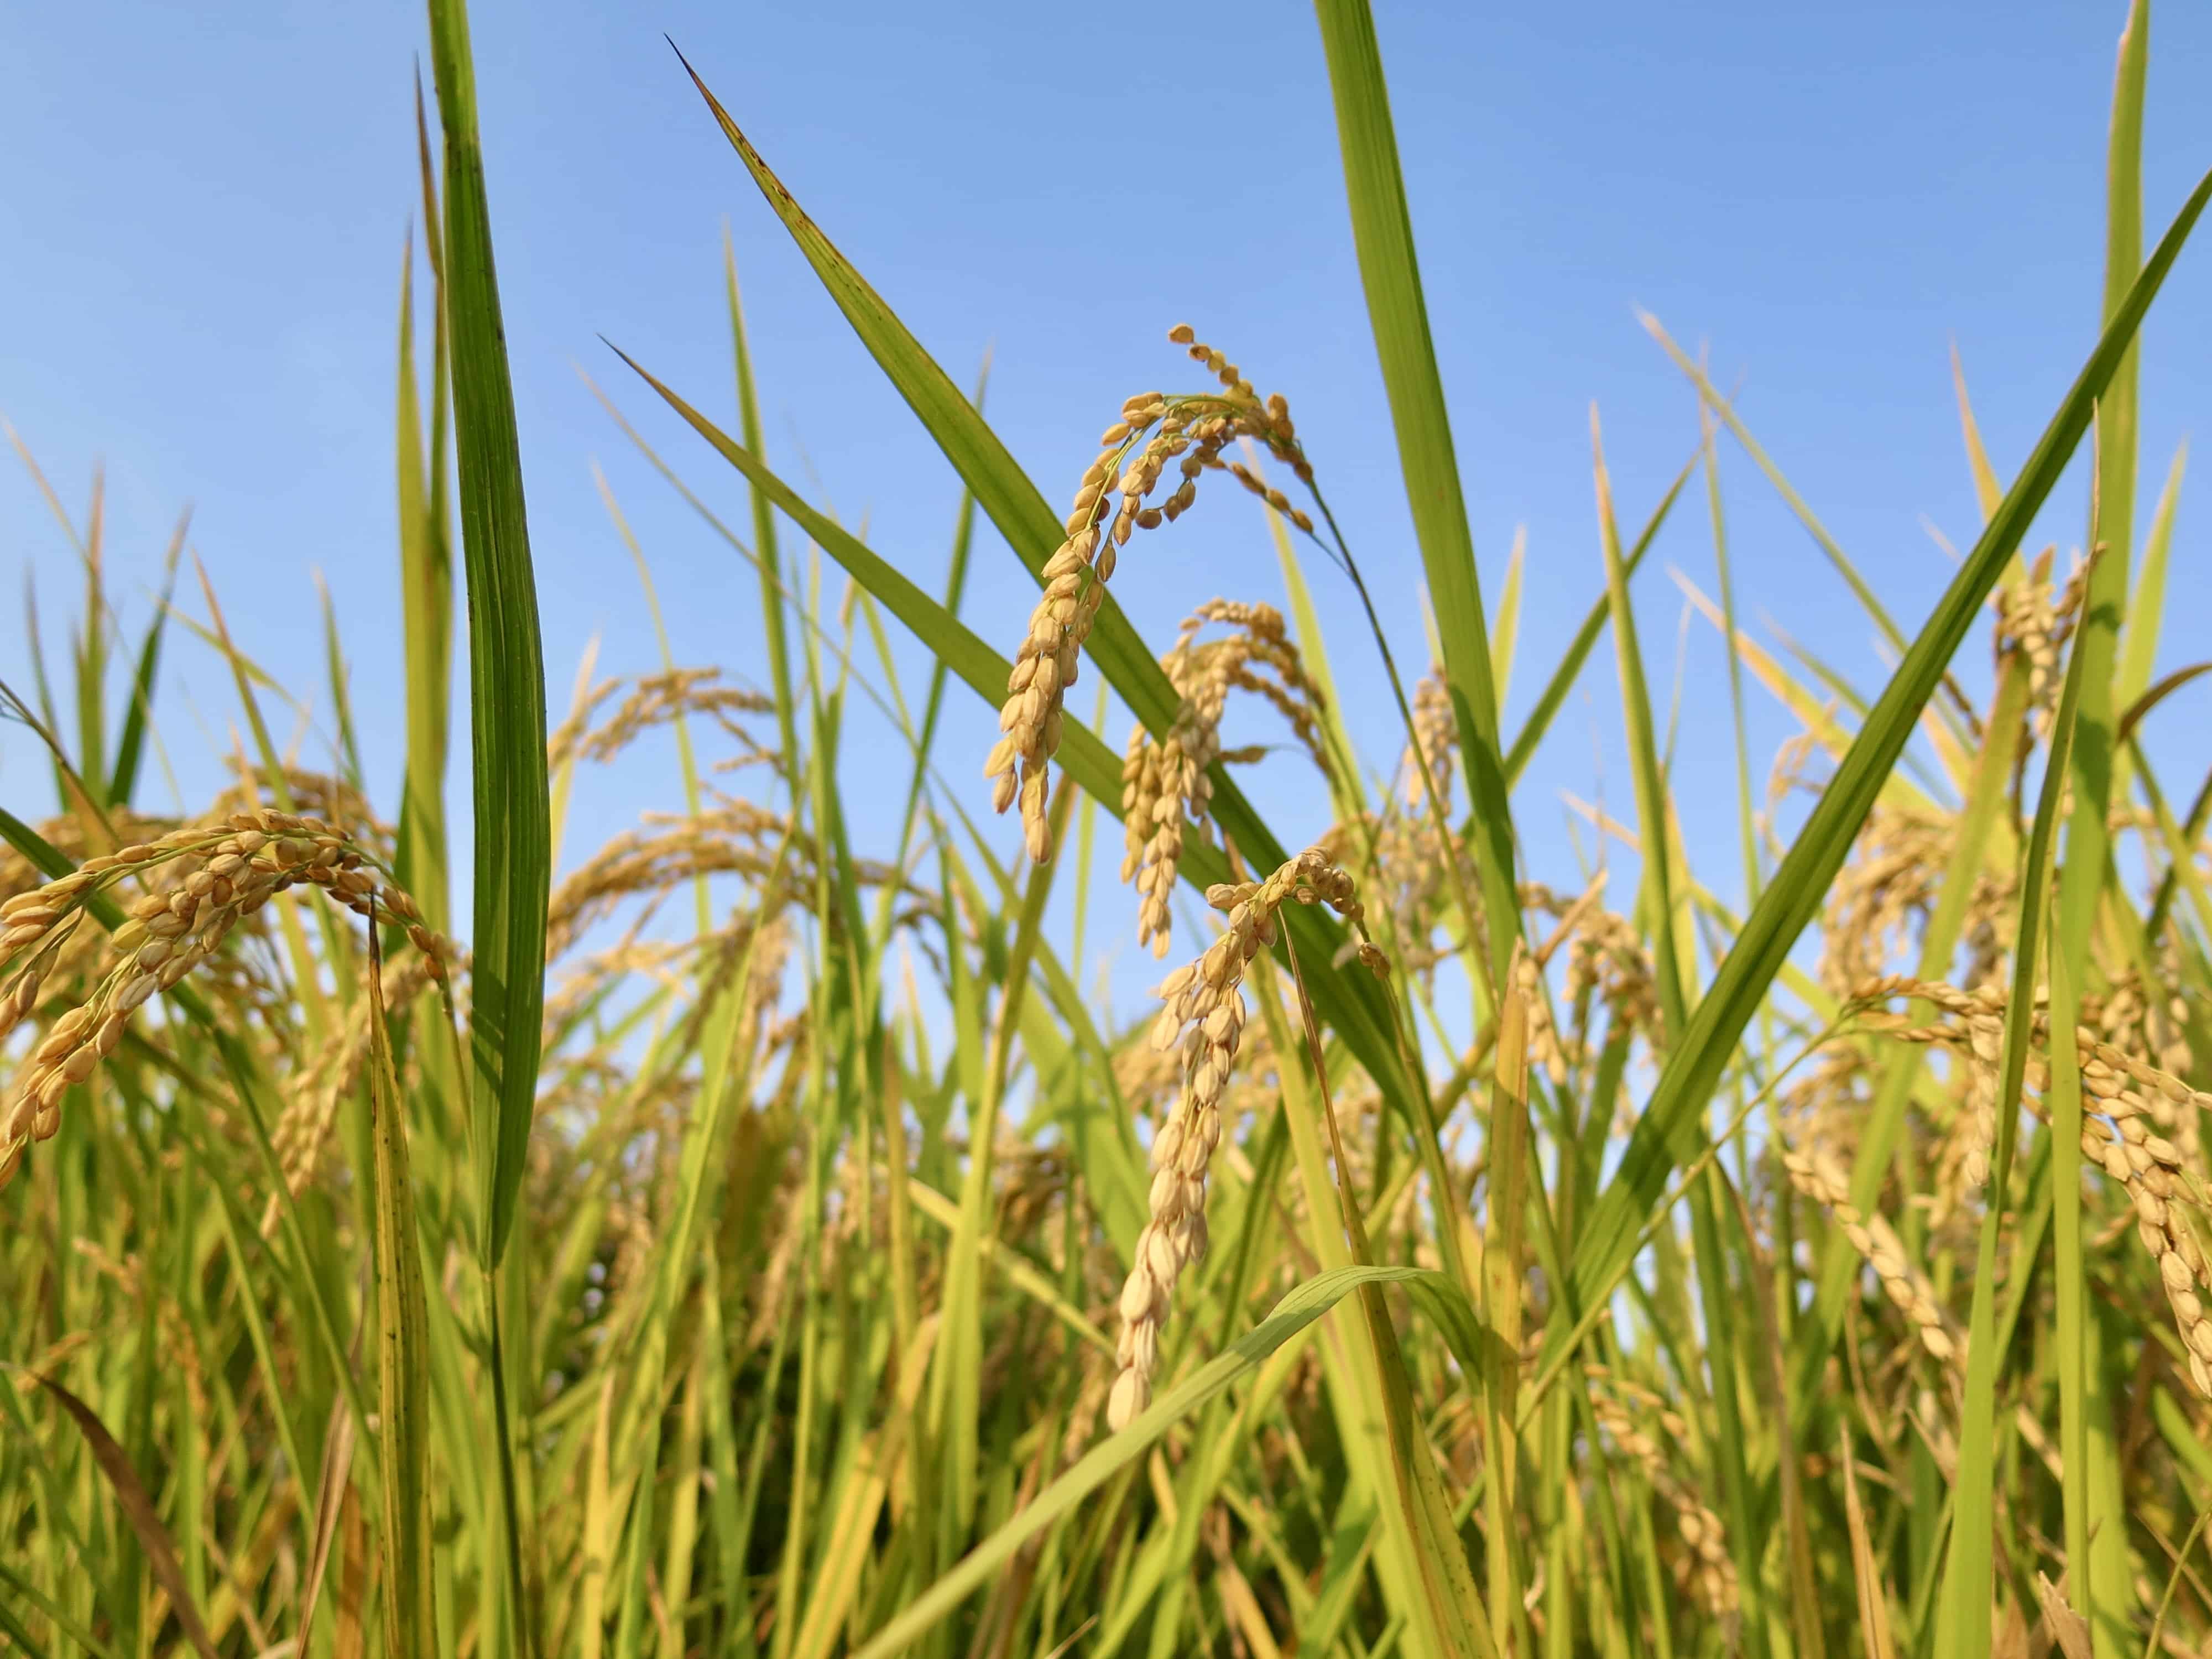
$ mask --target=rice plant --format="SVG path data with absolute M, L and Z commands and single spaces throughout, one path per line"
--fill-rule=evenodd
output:
M 150 714 L 181 604 L 119 640 L 97 503 L 76 537 L 88 580 L 70 657 L 0 691 L 51 764 L 58 811 L 0 819 L 0 1644 L 36 1656 L 2022 1656 L 2118 1658 L 2212 1650 L 2212 1362 L 2206 1112 L 2212 1108 L 2212 784 L 2168 793 L 2144 738 L 2195 667 L 2155 679 L 2183 465 L 2139 514 L 2135 336 L 2212 193 L 2208 173 L 2145 254 L 2139 171 L 2148 7 L 2130 8 L 2114 88 L 2104 327 L 2019 473 L 1998 475 L 1960 397 L 1984 527 L 1917 634 L 1899 628 L 1702 368 L 1650 324 L 1700 399 L 1697 458 L 1638 524 L 1622 521 L 1595 417 L 1589 616 L 1516 731 L 1500 721 L 1520 574 L 1485 602 L 1428 328 L 1375 31 L 1364 0 L 1318 0 L 1358 255 L 1434 618 L 1437 661 L 1401 665 L 1290 402 L 1177 323 L 1161 385 L 1121 404 L 1056 512 L 965 393 L 814 222 L 697 76 L 703 108 L 965 491 L 940 597 L 769 467 L 732 272 L 737 433 L 629 358 L 608 405 L 670 410 L 701 442 L 653 462 L 757 574 L 767 625 L 720 664 L 592 667 L 550 715 L 471 57 L 460 0 L 431 0 L 421 258 L 402 296 L 395 418 L 404 639 L 353 644 L 406 721 L 404 775 L 366 777 L 344 740 L 319 772 L 271 736 L 263 676 L 205 586 L 193 630 L 235 680 L 242 745 L 227 791 L 182 820 L 141 805 Z M 1773 695 L 1802 727 L 1769 766 L 1740 747 L 1741 855 L 1684 843 L 1629 580 L 1704 471 L 1732 686 Z M 1780 492 L 1896 648 L 1883 685 L 1791 665 L 1737 625 L 1724 584 L 1723 441 Z M 1526 763 L 1610 639 L 1634 817 L 1588 816 L 1625 856 L 1576 890 L 1532 880 L 1516 821 Z M 1172 641 L 1146 641 L 1114 600 L 1191 514 L 1261 514 L 1280 552 L 1281 592 L 1203 599 Z M 647 734 L 672 734 L 681 769 L 636 827 L 578 858 L 558 857 L 572 793 Z M 1327 599 L 1364 619 L 1394 697 L 1387 753 L 1358 747 L 1315 618 Z M 1007 654 L 959 617 L 979 513 L 1041 590 Z M 1103 1017 L 1084 941 L 1108 926 L 1173 965 L 1145 1018 Z M 858 794 L 840 759 L 848 709 L 866 698 L 905 737 L 910 769 Z M 1326 821 L 1269 824 L 1236 781 L 1248 766 L 1316 769 Z M 2084 546 L 2031 542 L 2063 472 L 2094 477 Z M 446 768 L 466 745 L 474 860 L 459 915 Z M 741 533 L 682 480 L 727 465 L 753 507 Z M 1122 819 L 1124 896 L 1094 896 L 1101 815 Z M 1121 757 L 1083 717 L 1087 673 L 1131 718 Z M 927 687 L 901 684 L 892 627 L 931 653 Z M 452 697 L 457 623 L 469 644 L 466 702 Z

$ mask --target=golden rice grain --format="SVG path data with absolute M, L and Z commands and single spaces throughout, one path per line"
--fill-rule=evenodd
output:
M 1317 848 L 1285 864 L 1265 881 L 1218 884 L 1207 893 L 1208 904 L 1225 914 L 1226 930 L 1199 959 L 1172 973 L 1158 991 L 1164 1005 L 1152 1030 L 1151 1046 L 1161 1053 L 1180 1047 L 1183 1056 L 1182 1086 L 1175 1105 L 1153 1137 L 1148 1220 L 1139 1236 L 1118 1304 L 1121 1327 L 1116 1351 L 1120 1370 L 1109 1399 L 1108 1423 L 1119 1431 L 1147 1407 L 1158 1361 L 1159 1334 L 1182 1272 L 1205 1255 L 1207 1241 L 1205 1206 L 1208 1166 L 1222 1134 L 1221 1101 L 1238 1052 L 1246 1012 L 1239 987 L 1253 960 L 1277 940 L 1279 911 L 1285 903 L 1326 904 L 1359 927 L 1364 916 L 1352 878 Z M 1381 959 L 1362 929 L 1362 959 L 1376 968 Z

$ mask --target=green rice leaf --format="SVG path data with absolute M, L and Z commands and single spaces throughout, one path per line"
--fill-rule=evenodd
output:
M 856 334 L 915 412 L 1018 556 L 1036 575 L 1066 537 L 1060 520 L 965 394 L 906 328 L 889 306 L 811 219 L 687 61 L 684 64 L 720 130 Z M 1141 720 L 1158 733 L 1170 728 L 1178 702 L 1160 667 L 1109 592 L 1085 647 Z
M 411 245 L 403 270 L 398 331 L 396 441 L 407 745 L 395 870 L 431 927 L 445 933 L 451 927 L 445 792 L 451 709 L 453 574 L 444 482 L 447 342 L 442 294 L 434 295 L 434 365 L 430 446 L 427 466 L 416 376 Z
M 787 777 L 796 792 L 799 750 L 786 629 L 782 565 L 778 550 L 774 506 L 757 488 L 751 493 L 752 519 L 771 688 L 775 697 L 779 733 L 784 746 Z M 742 435 L 745 446 L 757 454 L 764 448 L 750 350 L 739 289 L 733 246 L 726 225 L 724 240 L 724 271 Z
M 1716 413 L 1759 468 L 1837 571 L 1890 647 L 1901 653 L 1906 646 L 1903 634 L 1848 556 L 1756 441 L 1729 401 L 1713 386 L 1702 367 L 1691 359 L 1650 313 L 1640 314 L 1645 328 L 1698 390 L 1703 404 Z
M 384 1625 L 387 1659 L 424 1659 L 437 1652 L 430 1482 L 427 1315 L 404 1112 L 388 1047 L 377 964 L 372 962 L 369 975 L 369 1089 L 373 1115 L 374 1206 L 377 1220 L 374 1242 L 378 1348 L 380 1437 L 384 1536 Z
M 1486 620 L 1441 380 L 1434 354 L 1379 48 L 1367 0 L 1317 0 L 1316 11 L 1329 69 L 1354 241 L 1416 534 L 1419 541 L 1468 772 L 1485 907 L 1490 918 L 1491 973 L 1501 983 L 1519 927 L 1513 831 Z
M 488 1268 L 499 1264 L 513 1232 L 535 1100 L 541 1029 L 550 837 L 543 660 L 513 395 L 493 252 L 465 0 L 428 0 L 434 79 L 444 147 L 444 276 L 451 330 L 459 493 L 468 602 L 475 858 L 471 1023 L 480 1257 Z
M 2185 441 L 2177 447 L 2143 542 L 2142 566 L 2129 606 L 2114 695 L 2116 707 L 2126 708 L 2147 690 L 2156 658 L 2164 615 L 2174 520 L 2187 459 L 2188 446 Z
M 1579 682 L 1581 672 L 1609 615 L 1609 593 L 1601 591 L 1590 606 L 1570 644 L 1509 750 L 1503 764 L 1508 787 L 1516 784 L 1570 691 Z M 1693 454 L 1666 491 L 1624 559 L 1626 574 L 1632 579 L 1698 462 Z
M 1970 1320 L 1956 1492 L 1957 1503 L 1944 1595 L 1956 1625 L 1951 1638 L 1960 1659 L 1988 1659 L 1991 1639 L 1990 1609 L 1995 1605 L 1995 1498 L 1996 1378 L 2003 1354 L 1996 1340 L 1997 1258 L 2014 1153 L 2021 1095 L 2032 1042 L 2037 991 L 2043 974 L 2052 861 L 2082 683 L 2083 654 L 2078 648 L 2072 653 L 2051 734 L 2046 770 L 2022 871 L 2011 997 L 2008 1000 L 1996 1121 Z
M 117 744 L 115 763 L 108 790 L 108 801 L 115 806 L 127 805 L 136 787 L 155 690 L 164 629 L 169 616 L 176 574 L 189 523 L 189 513 L 180 518 L 165 556 L 162 591 L 139 650 L 130 698 Z
M 2081 656 L 2081 692 L 2070 761 L 2073 787 L 2051 969 L 2053 1036 L 2053 1183 L 2057 1194 L 2057 1340 L 2089 1342 L 2097 1310 L 2085 1301 L 2085 1268 L 2078 1226 L 2078 1093 L 2072 1094 L 2076 1127 L 2068 1128 L 2072 1021 L 2065 999 L 2089 991 L 2090 938 L 2109 883 L 2112 792 L 2119 759 L 2115 702 L 2120 629 L 2130 595 L 2136 459 L 2136 353 L 2131 335 L 2098 403 L 2089 530 L 2094 561 L 2087 574 L 2074 650 Z M 2075 1372 L 2070 1358 L 2062 1370 L 2062 1435 L 2070 1600 L 2089 1620 L 2099 1659 L 2117 1659 L 2132 1645 L 2128 1632 L 2135 1593 L 2118 1467 L 2120 1455 L 2112 1389 L 2102 1361 Z M 2141 285 L 2142 120 L 2148 60 L 2148 0 L 2133 0 L 2119 46 L 2108 139 L 2104 317 L 2113 325 Z

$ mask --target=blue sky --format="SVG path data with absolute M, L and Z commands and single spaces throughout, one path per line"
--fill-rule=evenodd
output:
M 661 37 L 672 35 L 805 205 L 957 378 L 994 353 L 989 414 L 1052 499 L 1065 495 L 1121 398 L 1177 376 L 1164 328 L 1188 319 L 1291 404 L 1407 659 L 1419 659 L 1419 574 L 1352 253 L 1318 33 L 1299 7 L 1115 15 L 1036 4 L 761 6 L 480 3 L 473 9 L 489 173 L 556 714 L 588 638 L 613 672 L 654 665 L 650 621 L 590 475 L 600 463 L 653 562 L 680 659 L 761 676 L 755 584 L 629 447 L 575 374 L 597 376 L 732 523 L 744 519 L 738 481 L 628 384 L 602 333 L 715 413 L 732 402 L 718 246 L 726 219 L 744 280 L 774 462 L 929 587 L 940 579 L 957 484 L 829 302 L 717 135 Z M 2103 145 L 2120 5 L 1462 7 L 1381 3 L 1376 15 L 1477 547 L 1492 596 L 1516 525 L 1528 533 L 1527 597 L 1509 729 L 1600 585 L 1586 422 L 1597 400 L 1624 515 L 1638 521 L 1697 441 L 1692 396 L 1632 317 L 1644 305 L 1741 392 L 1742 413 L 1910 630 L 1950 571 L 1926 525 L 1964 547 L 1978 526 L 1948 376 L 1955 337 L 2000 471 L 2021 459 L 2094 340 L 2100 285 Z M 241 646 L 325 708 L 311 570 L 324 573 L 345 629 L 368 764 L 390 795 L 401 757 L 391 436 L 393 333 L 402 243 L 416 206 L 410 75 L 423 29 L 416 8 L 297 4 L 209 9 L 120 1 L 0 12 L 0 409 L 72 503 L 105 463 L 112 563 L 134 629 L 182 506 Z M 1694 859 L 1723 891 L 1735 887 L 1733 768 L 1715 637 L 1700 623 L 1683 635 L 1670 563 L 1712 585 L 1703 501 L 1689 498 L 1638 584 L 1648 667 L 1664 699 L 1687 639 L 1677 779 Z M 1741 603 L 1872 686 L 1881 668 L 1870 627 L 1739 451 L 1723 451 Z M 1279 598 L 1258 517 L 1225 495 L 1124 562 L 1116 591 L 1156 640 L 1206 598 Z M 2212 14 L 2168 4 L 2154 20 L 2145 222 L 2154 237 L 2212 151 Z M 2186 254 L 2145 333 L 2144 489 L 2212 410 L 2212 249 Z M 1630 802 L 1604 651 L 1520 797 L 1537 872 L 1570 880 L 1559 791 Z M 234 714 L 220 667 L 180 637 L 161 715 L 187 802 L 212 788 Z M 13 459 L 0 456 L 0 580 L 35 574 L 53 635 L 76 588 L 68 547 Z M 1316 569 L 1355 738 L 1387 765 L 1395 723 L 1339 592 Z M 587 846 L 677 796 L 665 755 L 577 798 L 570 846 Z M 1035 591 L 987 534 L 966 616 L 1010 645 Z M 2184 492 L 2167 665 L 2198 653 L 2184 628 L 2207 574 L 2201 513 Z M 1319 830 L 1318 797 L 1278 762 L 1254 786 L 1286 841 Z M 47 776 L 27 734 L 0 729 L 0 800 L 43 811 Z M 957 781 L 994 735 L 990 711 L 956 689 L 941 762 Z M 850 753 L 857 791 L 901 750 L 865 721 Z M 1752 744 L 1759 776 L 1790 726 L 1758 703 Z M 2160 740 L 2184 771 L 2206 759 L 2179 712 Z M 2079 544 L 2080 488 L 2047 514 L 2048 538 Z M 0 665 L 23 678 L 12 629 Z

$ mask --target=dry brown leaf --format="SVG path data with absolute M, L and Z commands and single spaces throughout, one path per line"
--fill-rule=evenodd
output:
M 109 1484 L 183 1630 L 202 1659 L 219 1659 L 216 1651 L 187 1587 L 171 1540 L 153 1500 L 124 1450 L 89 1407 L 65 1387 L 49 1377 L 33 1375 L 34 1380 L 58 1402 L 76 1423 L 94 1459 Z
M 349 1474 L 355 1444 L 354 1419 L 348 1404 L 342 1396 L 335 1402 L 318 1487 L 313 1546 L 308 1573 L 301 1595 L 296 1626 L 297 1652 L 307 1652 L 313 1622 L 343 1504 L 350 1492 Z
M 2045 1626 L 2067 1659 L 2094 1659 L 2088 1621 L 2071 1607 L 2065 1596 L 2063 1577 L 2060 1584 L 2053 1584 L 2045 1574 L 2037 1573 L 2037 1589 L 2043 1612 Z
M 1861 1502 L 1849 1429 L 1845 1426 L 1842 1432 L 1840 1468 L 1843 1474 L 1845 1511 L 1850 1538 L 1862 1640 L 1867 1659 L 1894 1659 L 1894 1648 L 1890 1629 L 1887 1601 Z

